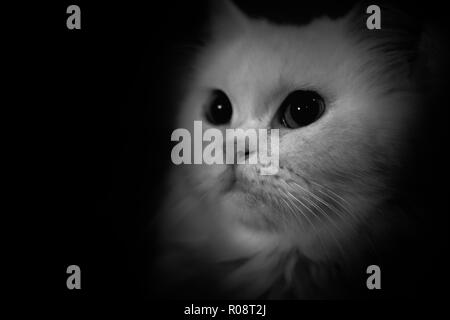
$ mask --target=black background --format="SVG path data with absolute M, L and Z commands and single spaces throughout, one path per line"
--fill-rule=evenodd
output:
M 125 2 L 61 1 L 53 4 L 24 4 L 14 8 L 14 21 L 10 23 L 10 30 L 21 31 L 20 36 L 10 34 L 13 48 L 21 46 L 19 63 L 10 62 L 16 71 L 10 80 L 26 90 L 15 91 L 15 111 L 19 120 L 13 135 L 24 139 L 14 147 L 25 153 L 19 164 L 26 177 L 15 182 L 27 191 L 17 200 L 14 215 L 19 219 L 16 237 L 23 245 L 10 265 L 21 272 L 21 280 L 36 271 L 35 286 L 27 280 L 16 282 L 17 293 L 37 299 L 46 296 L 67 302 L 116 299 L 130 301 L 152 298 L 149 294 L 148 270 L 152 255 L 152 235 L 147 232 L 149 222 L 158 205 L 169 160 L 171 125 L 177 98 L 173 87 L 182 76 L 181 70 L 189 54 L 188 45 L 199 43 L 207 13 L 203 0 L 156 3 L 147 0 L 141 3 Z M 337 14 L 348 8 L 350 2 L 328 3 L 321 1 L 291 2 L 289 7 L 282 8 L 284 12 L 307 12 L 305 20 L 322 12 Z M 82 271 L 82 290 L 66 290 L 66 267 L 72 264 L 79 265 Z M 447 160 L 445 147 L 448 130 L 438 122 L 439 131 L 431 142 L 441 146 L 436 153 L 436 168 Z M 66 25 L 66 7 L 75 3 L 81 7 L 81 30 L 67 30 Z M 242 6 L 257 15 L 259 8 L 275 18 L 283 15 L 264 3 L 258 6 L 252 1 Z M 416 12 L 440 14 L 432 4 L 409 6 Z M 430 174 L 438 174 L 440 184 L 448 177 L 448 171 L 429 167 Z M 434 277 L 446 278 L 444 257 L 447 253 L 442 252 L 442 262 Z M 446 196 L 445 185 L 432 191 L 438 198 Z M 439 110 L 440 122 L 449 111 Z M 436 210 L 446 210 L 439 204 L 434 205 Z M 449 241 L 446 234 L 441 241 Z M 418 251 L 418 259 L 424 258 Z

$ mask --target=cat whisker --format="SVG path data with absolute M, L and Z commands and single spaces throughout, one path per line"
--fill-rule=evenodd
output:
M 356 224 L 361 225 L 359 224 L 367 225 L 367 222 L 361 219 L 357 219 L 349 208 L 351 206 L 347 200 L 346 200 L 329 188 L 316 182 L 312 181 L 310 182 L 320 187 L 316 189 L 316 190 L 325 195 L 333 199 L 344 211 L 348 216 L 354 220 Z M 371 248 L 372 253 L 377 257 L 376 247 L 371 238 L 364 232 L 365 237 Z M 354 225 L 355 224 L 349 223 L 352 228 L 354 232 L 358 233 L 358 231 Z M 327 191 L 327 192 L 322 191 L 321 188 Z
M 297 211 L 292 208 L 289 204 L 284 198 L 284 197 L 279 198 L 286 204 L 286 208 L 287 208 L 289 213 L 290 213 L 293 218 L 294 216 L 294 220 L 298 222 L 300 222 L 299 224 L 304 230 L 304 227 L 301 221 L 298 221 L 298 218 L 296 214 Z M 300 213 L 303 215 L 303 214 L 301 211 Z
M 348 223 L 348 221 L 344 218 L 346 217 L 342 217 L 340 210 L 331 205 L 331 204 L 324 199 L 320 197 L 314 193 L 298 184 L 294 182 L 292 183 L 303 191 L 310 195 L 325 206 L 334 212 L 344 223 Z M 347 213 L 351 215 L 351 212 L 341 205 L 341 206 L 346 212 Z M 322 192 L 321 193 L 323 194 L 328 196 L 328 195 Z
M 300 188 L 300 190 L 305 192 L 312 197 L 322 204 L 326 207 L 333 211 L 343 222 L 351 225 L 352 227 L 352 224 L 347 221 L 342 215 L 341 213 L 347 213 L 351 216 L 351 212 L 346 208 L 341 205 L 341 207 L 347 212 L 340 212 L 339 208 L 334 207 L 334 206 L 324 199 L 317 195 L 313 192 L 309 190 L 294 182 L 293 183 L 296 187 Z M 328 216 L 330 220 L 330 222 L 333 221 L 327 214 L 327 218 Z M 320 210 L 323 211 L 323 209 Z M 326 195 L 328 194 L 323 194 Z
M 320 188 L 315 188 L 318 192 L 331 199 L 339 208 L 335 206 L 333 211 L 341 220 L 352 228 L 355 232 L 357 231 L 354 224 L 358 224 L 359 221 L 348 207 L 349 206 L 348 202 L 328 188 L 326 188 L 327 192 L 322 191 Z M 329 203 L 325 199 L 311 192 L 318 199 L 323 203 L 321 199 L 327 203 Z M 311 182 L 318 186 L 322 187 L 319 183 Z M 332 209 L 331 204 L 330 205 L 330 209 Z M 349 217 L 353 222 L 348 219 Z M 344 204 L 342 203 L 344 200 Z
M 320 188 L 324 189 L 331 195 L 335 197 L 335 199 L 339 199 L 340 201 L 337 203 L 341 202 L 343 203 L 349 208 L 351 207 L 350 203 L 345 199 L 333 191 L 332 189 L 325 186 L 316 182 L 312 181 L 309 181 L 319 187 L 319 189 L 317 190 L 321 191 Z M 323 194 L 323 191 L 322 192 Z
M 291 203 L 302 215 L 308 222 L 311 226 L 313 230 L 313 231 L 318 237 L 322 247 L 324 253 L 328 255 L 327 252 L 324 242 L 320 234 L 317 230 L 314 224 L 300 208 L 294 203 L 292 201 L 290 197 L 294 196 L 290 195 L 283 191 L 281 191 L 282 195 L 283 193 Z M 300 204 L 309 211 L 317 218 L 317 217 L 311 209 L 298 199 L 296 199 L 299 203 Z
M 303 199 L 309 203 L 320 212 L 323 216 L 329 220 L 333 227 L 337 229 L 342 235 L 346 235 L 344 233 L 326 212 L 312 201 L 306 197 Z M 328 232 L 335 242 L 337 246 L 343 255 L 344 255 L 344 251 L 342 245 L 338 240 L 333 233 L 328 230 Z M 297 197 L 293 195 L 288 191 L 286 190 L 295 200 L 301 203 L 301 202 Z M 319 219 L 317 215 L 308 207 L 309 211 L 318 219 Z M 286 184 L 287 187 L 291 187 L 286 181 L 282 181 Z M 305 189 L 306 192 L 307 190 L 307 194 L 312 194 L 310 191 Z

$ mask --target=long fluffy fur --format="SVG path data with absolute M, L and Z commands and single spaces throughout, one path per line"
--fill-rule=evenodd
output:
M 216 16 L 209 44 L 199 53 L 176 126 L 191 129 L 194 120 L 202 120 L 202 109 L 211 88 L 220 88 L 230 96 L 236 116 L 231 127 L 268 128 L 281 101 L 292 90 L 305 88 L 318 91 L 325 99 L 328 109 L 321 119 L 307 127 L 295 130 L 280 129 L 280 170 L 277 175 L 266 177 L 255 175 L 256 166 L 249 166 L 236 172 L 246 189 L 230 195 L 226 190 L 231 168 L 226 165 L 174 167 L 168 185 L 168 194 L 158 219 L 162 253 L 157 266 L 165 288 L 172 294 L 203 297 L 260 298 L 305 298 L 342 296 L 350 288 L 343 284 L 367 255 L 374 255 L 382 242 L 386 241 L 391 230 L 409 223 L 405 214 L 392 203 L 395 194 L 395 185 L 418 113 L 420 96 L 412 69 L 416 56 L 416 38 L 401 26 L 397 29 L 386 20 L 386 27 L 377 34 L 368 34 L 361 18 L 365 13 L 360 6 L 346 16 L 335 20 L 320 18 L 305 26 L 278 25 L 262 20 L 249 19 L 234 6 L 228 7 L 225 14 Z

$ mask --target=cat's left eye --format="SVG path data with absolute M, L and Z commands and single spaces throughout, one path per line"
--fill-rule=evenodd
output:
M 306 126 L 316 121 L 323 113 L 325 109 L 325 104 L 322 98 L 318 93 L 311 91 L 298 90 L 289 94 L 283 102 L 281 106 L 281 122 L 285 127 L 293 129 Z
M 233 110 L 232 111 L 232 106 L 230 101 L 226 94 L 221 90 L 214 90 L 212 93 L 212 98 L 209 104 L 206 109 L 206 118 L 211 124 L 218 125 L 223 125 L 229 123 L 231 119 Z

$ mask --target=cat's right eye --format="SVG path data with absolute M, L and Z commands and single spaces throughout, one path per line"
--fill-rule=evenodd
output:
M 281 122 L 286 128 L 294 129 L 306 126 L 316 121 L 323 113 L 325 109 L 325 104 L 323 98 L 318 93 L 311 91 L 298 90 L 289 94 L 283 102 L 281 106 Z
M 232 106 L 230 101 L 226 94 L 221 90 L 214 90 L 212 94 L 212 98 L 207 106 L 205 113 L 206 113 L 206 118 L 211 124 L 216 125 L 223 125 L 228 123 L 231 121 L 232 113 Z

